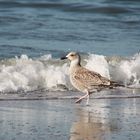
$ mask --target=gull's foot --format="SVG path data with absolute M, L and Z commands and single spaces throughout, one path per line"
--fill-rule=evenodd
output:
M 76 103 L 81 103 L 82 99 L 79 99 L 74 102 Z

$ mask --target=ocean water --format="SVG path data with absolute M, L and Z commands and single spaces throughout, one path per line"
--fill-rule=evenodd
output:
M 39 0 L 1 0 L 0 3 L 0 92 L 3 93 L 35 91 L 33 90 L 43 89 L 51 91 L 66 90 L 74 90 L 69 81 L 68 72 L 69 63 L 59 60 L 60 57 L 71 51 L 78 51 L 82 56 L 82 64 L 91 70 L 97 71 L 102 75 L 109 78 L 109 79 L 117 81 L 128 86 L 136 87 L 140 88 L 140 53 L 139 55 L 140 47 L 140 0 L 76 0 Z

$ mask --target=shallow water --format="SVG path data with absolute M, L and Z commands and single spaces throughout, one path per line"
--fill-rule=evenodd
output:
M 43 100 L 45 101 L 10 101 L 6 102 L 4 101 L 0 102 L 1 106 L 0 108 L 1 114 L 0 116 L 1 120 L 1 124 L 0 128 L 1 132 L 0 135 L 0 139 L 7 140 L 19 140 L 19 139 L 23 140 L 28 139 L 32 140 L 36 140 L 41 139 L 39 140 L 54 139 L 68 139 L 69 135 L 69 131 L 70 123 L 73 118 L 73 114 L 69 112 L 73 109 L 69 107 L 70 109 L 64 107 L 62 103 L 63 102 L 55 101 L 49 101 Z M 68 117 L 67 112 L 70 113 Z M 62 126 L 63 123 L 63 128 Z
M 77 112 L 76 112 L 78 116 L 79 117 L 77 122 L 73 123 L 71 130 L 72 134 L 71 136 L 71 140 L 76 140 L 80 139 L 83 140 L 87 139 L 92 140 L 113 140 L 124 139 L 122 140 L 134 139 L 138 140 L 140 136 L 139 133 L 139 129 L 140 129 L 139 125 L 140 121 L 139 116 L 139 99 L 119 99 L 111 100 L 105 99 L 107 100 L 93 100 L 92 105 L 89 107 L 83 108 L 79 108 Z
M 0 131 L 1 131 L 0 135 L 0 139 L 5 140 L 23 140 L 27 139 L 34 140 L 45 140 L 49 139 L 56 140 L 64 140 L 68 139 L 73 140 L 80 140 L 78 139 L 85 140 L 85 139 L 92 140 L 102 140 L 106 139 L 107 140 L 111 139 L 116 140 L 121 139 L 126 140 L 135 138 L 135 140 L 139 140 L 140 134 L 139 135 L 140 125 L 139 113 L 140 103 L 140 99 L 131 99 L 90 99 L 90 106 L 85 106 L 84 103 L 79 105 L 75 104 L 73 99 L 69 100 L 70 99 L 64 100 L 53 100 L 21 101 L 0 101 Z

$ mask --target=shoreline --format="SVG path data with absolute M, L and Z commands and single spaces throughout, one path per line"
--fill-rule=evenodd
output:
M 37 98 L 39 97 L 33 98 L 21 98 L 17 97 L 19 98 L 0 98 L 0 101 L 20 101 L 18 100 L 22 101 L 26 100 L 25 101 L 27 100 L 28 101 L 32 100 L 30 101 L 37 100 L 64 100 L 75 99 L 79 99 L 77 97 L 67 98 L 56 98 L 58 97 L 44 98 L 45 97 L 41 98 Z M 94 98 L 90 98 L 90 100 L 95 100 L 100 99 L 98 100 L 111 99 L 115 99 L 113 100 L 118 99 L 131 99 L 138 98 L 136 99 L 140 98 L 140 96 L 123 96 L 125 97 L 117 96 L 119 97 L 115 96 L 117 97 L 104 97 Z
M 31 92 L 27 92 L 19 93 L 13 92 L 15 93 L 1 93 L 0 96 L 0 101 L 7 100 L 59 100 L 72 99 L 76 99 L 81 96 L 85 94 L 77 91 L 33 91 Z M 103 90 L 100 92 L 98 92 L 90 94 L 90 100 L 99 99 L 119 99 L 136 98 L 140 98 L 140 89 L 134 89 L 136 90 L 130 89 L 122 89 L 116 88 L 118 89 L 109 90 L 111 89 Z

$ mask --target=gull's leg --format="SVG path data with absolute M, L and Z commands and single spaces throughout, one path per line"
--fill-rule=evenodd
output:
M 89 101 L 89 94 L 88 90 L 86 90 L 86 94 L 78 99 L 77 101 L 76 99 L 76 103 L 80 103 L 82 100 L 83 99 L 87 97 L 87 105 Z
M 82 99 L 86 98 L 88 96 L 87 92 L 86 95 L 85 95 L 81 97 L 77 100 L 76 99 L 76 103 L 80 103 Z
M 86 104 L 88 107 L 89 103 L 89 94 L 88 92 Z

